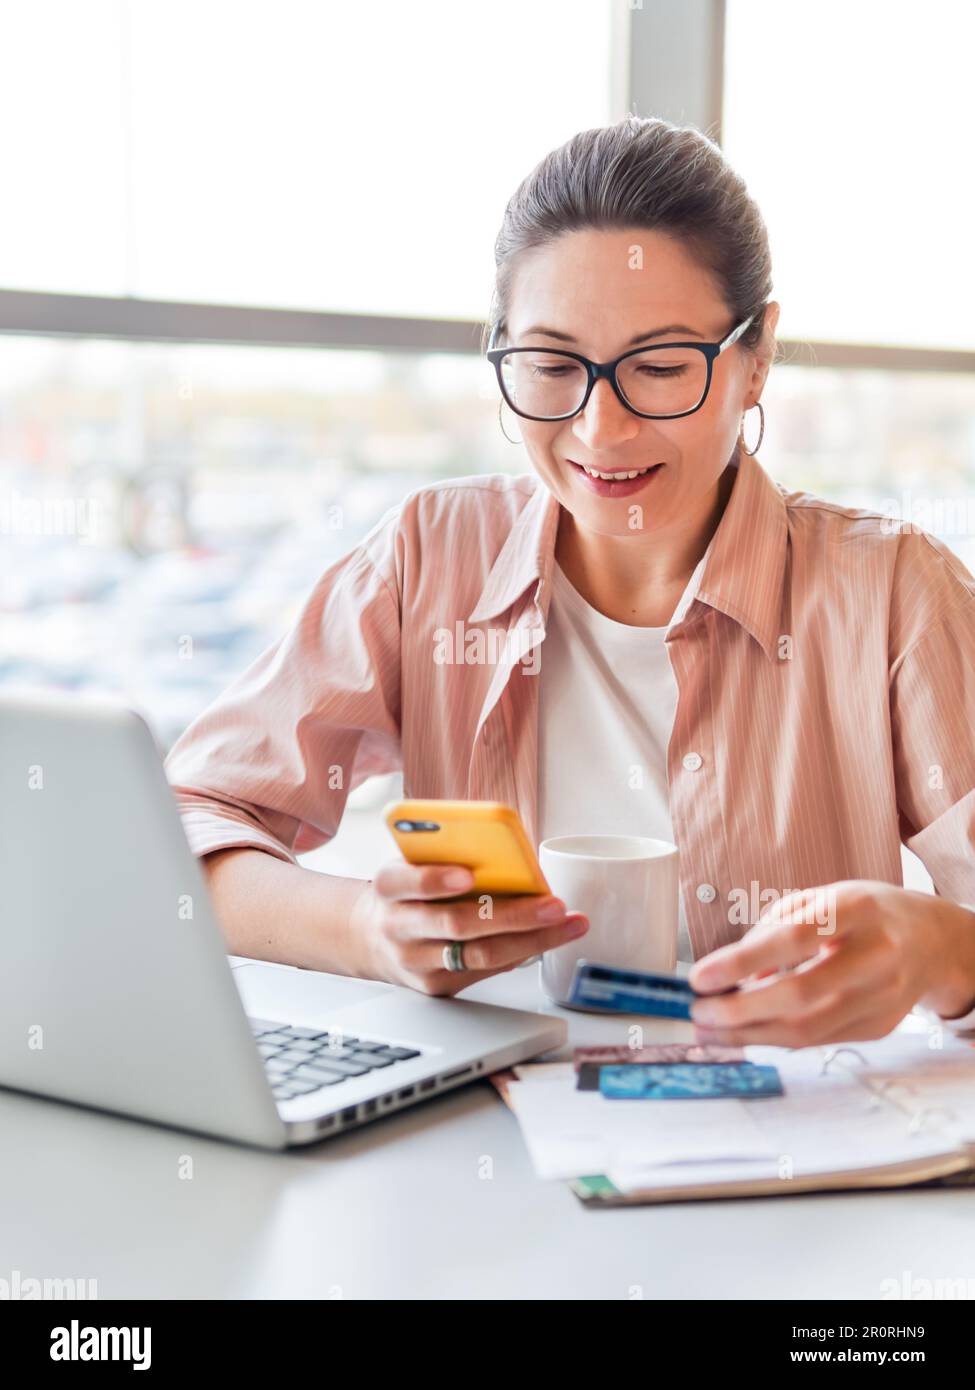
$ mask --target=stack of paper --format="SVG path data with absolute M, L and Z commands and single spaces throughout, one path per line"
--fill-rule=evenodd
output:
M 517 1066 L 508 1080 L 496 1082 L 517 1118 L 537 1175 L 546 1180 L 605 1179 L 618 1194 L 632 1194 L 656 1188 L 698 1188 L 750 1179 L 774 1185 L 805 1180 L 807 1191 L 816 1175 L 865 1174 L 902 1169 L 921 1181 L 937 1172 L 940 1156 L 945 1173 L 969 1165 L 957 1155 L 975 1136 L 975 1051 L 967 1042 L 949 1036 L 940 1050 L 930 1050 L 916 1032 L 897 1032 L 888 1038 L 842 1050 L 824 1070 L 830 1049 L 745 1048 L 747 1061 L 777 1067 L 786 1093 L 780 1097 L 729 1099 L 610 1099 L 596 1090 L 579 1090 L 573 1062 Z

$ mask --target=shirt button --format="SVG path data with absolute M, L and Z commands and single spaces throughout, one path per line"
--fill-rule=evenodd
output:
M 692 752 L 685 755 L 682 761 L 685 769 L 692 771 L 698 770 L 702 765 L 703 759 L 697 752 Z
M 701 902 L 708 903 L 712 902 L 716 896 L 716 891 L 713 885 L 706 883 L 702 883 L 697 886 L 696 895 Z

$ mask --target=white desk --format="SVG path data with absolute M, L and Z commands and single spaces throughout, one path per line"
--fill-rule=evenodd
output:
M 274 1155 L 0 1090 L 0 1276 L 96 1279 L 99 1298 L 631 1298 L 637 1285 L 645 1298 L 877 1298 L 884 1278 L 970 1278 L 975 1272 L 970 1233 L 975 1223 L 975 1189 L 944 1189 L 734 1200 L 599 1211 L 583 1208 L 564 1185 L 536 1180 L 516 1122 L 485 1080 L 309 1149 Z M 538 992 L 535 968 L 475 985 L 469 996 L 526 1008 L 551 1007 Z M 574 1042 L 623 1040 L 624 1023 L 568 1012 Z M 688 1024 L 660 1024 L 659 1037 L 687 1037 Z M 193 1159 L 193 1180 L 179 1178 L 183 1155 Z M 478 1177 L 485 1155 L 493 1160 L 493 1179 Z

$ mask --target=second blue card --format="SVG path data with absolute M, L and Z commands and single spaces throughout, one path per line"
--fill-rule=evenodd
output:
M 646 1064 L 602 1065 L 599 1070 L 599 1090 L 608 1099 L 655 1099 L 748 1098 L 783 1095 L 783 1089 L 778 1070 L 774 1067 L 745 1062 L 712 1064 Z

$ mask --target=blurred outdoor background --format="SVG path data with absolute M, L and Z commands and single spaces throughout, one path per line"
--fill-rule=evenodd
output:
M 784 352 L 763 397 L 767 423 L 760 462 L 783 485 L 896 515 L 941 537 L 975 570 L 975 294 L 970 255 L 975 198 L 971 174 L 970 57 L 975 48 L 975 9 L 946 0 L 789 3 L 770 1 L 493 0 L 491 5 L 310 0 L 17 0 L 3 5 L 0 118 L 5 194 L 0 245 L 0 681 L 117 692 L 147 713 L 162 748 L 287 625 L 320 573 L 410 489 L 436 478 L 531 467 L 500 432 L 494 374 L 476 348 L 492 290 L 494 240 L 507 198 L 535 162 L 575 132 L 633 112 L 696 124 L 719 140 L 757 198 L 769 227 Z M 353 821 L 397 791 L 390 779 L 354 793 L 341 835 L 315 863 L 349 873 L 372 872 L 375 838 L 355 839 Z

